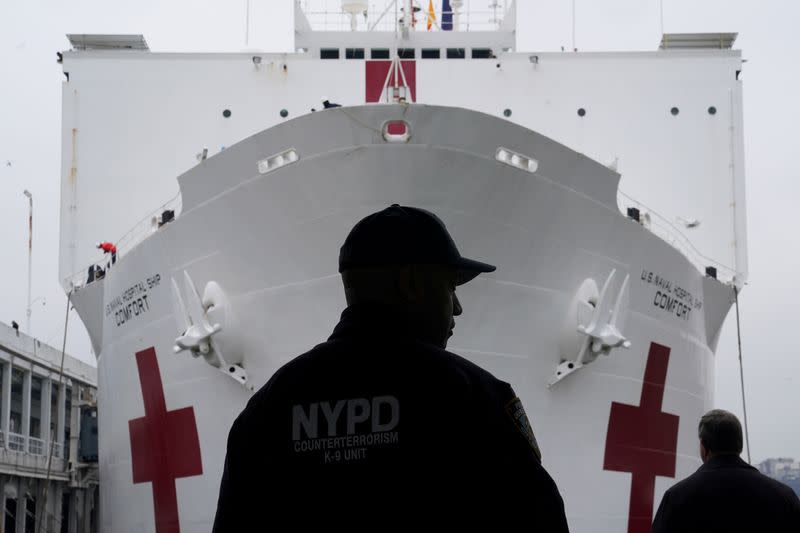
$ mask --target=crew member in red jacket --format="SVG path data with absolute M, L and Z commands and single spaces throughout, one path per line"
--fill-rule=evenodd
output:
M 97 248 L 103 250 L 104 254 L 111 254 L 111 263 L 114 264 L 116 260 L 116 256 L 117 250 L 116 246 L 112 243 L 108 242 L 102 242 L 97 244 Z

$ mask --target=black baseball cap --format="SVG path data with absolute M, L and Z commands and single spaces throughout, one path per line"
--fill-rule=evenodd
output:
M 457 284 L 461 285 L 471 280 L 481 273 L 496 271 L 496 266 L 462 257 L 444 224 L 436 215 L 423 209 L 395 204 L 387 208 L 365 217 L 353 227 L 340 250 L 339 263 L 339 273 L 354 268 L 374 267 L 409 264 L 435 264 L 455 267 L 457 271 Z

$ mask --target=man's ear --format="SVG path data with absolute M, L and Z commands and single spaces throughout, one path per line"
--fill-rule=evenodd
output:
M 423 296 L 423 287 L 421 281 L 419 269 L 414 265 L 403 265 L 397 269 L 396 283 L 398 291 L 407 302 L 417 302 L 421 300 Z

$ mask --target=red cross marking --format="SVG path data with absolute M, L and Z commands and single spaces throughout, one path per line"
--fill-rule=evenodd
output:
M 651 342 L 642 387 L 640 406 L 635 406 L 612 402 L 609 419 L 604 462 L 604 469 L 632 473 L 628 526 L 628 533 L 648 533 L 651 528 L 654 503 L 655 476 L 675 477 L 678 428 L 679 416 L 662 412 L 661 409 L 671 348 Z
M 365 102 L 370 103 L 379 102 L 384 89 L 384 85 L 392 63 L 390 60 L 370 60 L 365 62 Z M 414 103 L 417 101 L 416 90 L 416 62 L 413 60 L 402 60 L 400 63 Z M 402 79 L 398 71 L 398 85 L 404 85 Z M 389 86 L 394 86 L 394 80 L 392 76 Z
M 199 442 L 193 407 L 167 411 L 161 378 L 155 348 L 149 348 L 136 353 L 136 358 L 143 396 L 145 416 L 129 421 L 129 425 L 132 459 L 133 483 L 152 482 L 156 533 L 180 533 L 180 528 L 175 479 L 203 474 Z

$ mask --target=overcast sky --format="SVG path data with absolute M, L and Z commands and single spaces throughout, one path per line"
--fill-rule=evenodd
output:
M 741 297 L 742 335 L 752 457 L 755 462 L 774 456 L 800 457 L 800 351 L 794 330 L 800 292 L 800 235 L 795 215 L 800 192 L 798 88 L 800 49 L 796 35 L 800 12 L 800 2 L 793 0 L 663 0 L 663 23 L 665 32 L 739 32 L 736 44 L 748 61 L 743 73 L 750 280 Z M 235 51 L 244 48 L 244 0 L 140 0 L 0 1 L 0 240 L 2 244 L 0 322 L 16 320 L 25 328 L 27 269 L 27 200 L 23 195 L 24 188 L 33 191 L 35 204 L 33 297 L 32 333 L 43 341 L 61 346 L 66 300 L 58 282 L 57 261 L 59 239 L 61 84 L 63 77 L 55 52 L 69 48 L 65 33 L 142 33 L 154 51 Z M 576 0 L 576 44 L 580 50 L 654 50 L 660 41 L 659 0 Z M 522 0 L 519 4 L 517 27 L 519 50 L 552 51 L 570 47 L 572 36 L 572 0 Z M 723 328 L 717 355 L 716 405 L 742 415 L 734 311 Z M 271 51 L 292 49 L 291 32 L 270 9 L 281 0 L 252 0 L 250 47 Z M 68 350 L 79 359 L 94 362 L 82 324 L 73 311 L 67 342 Z M 334 0 L 311 0 L 332 10 L 339 4 Z M 488 0 L 466 0 L 475 9 L 488 4 Z

